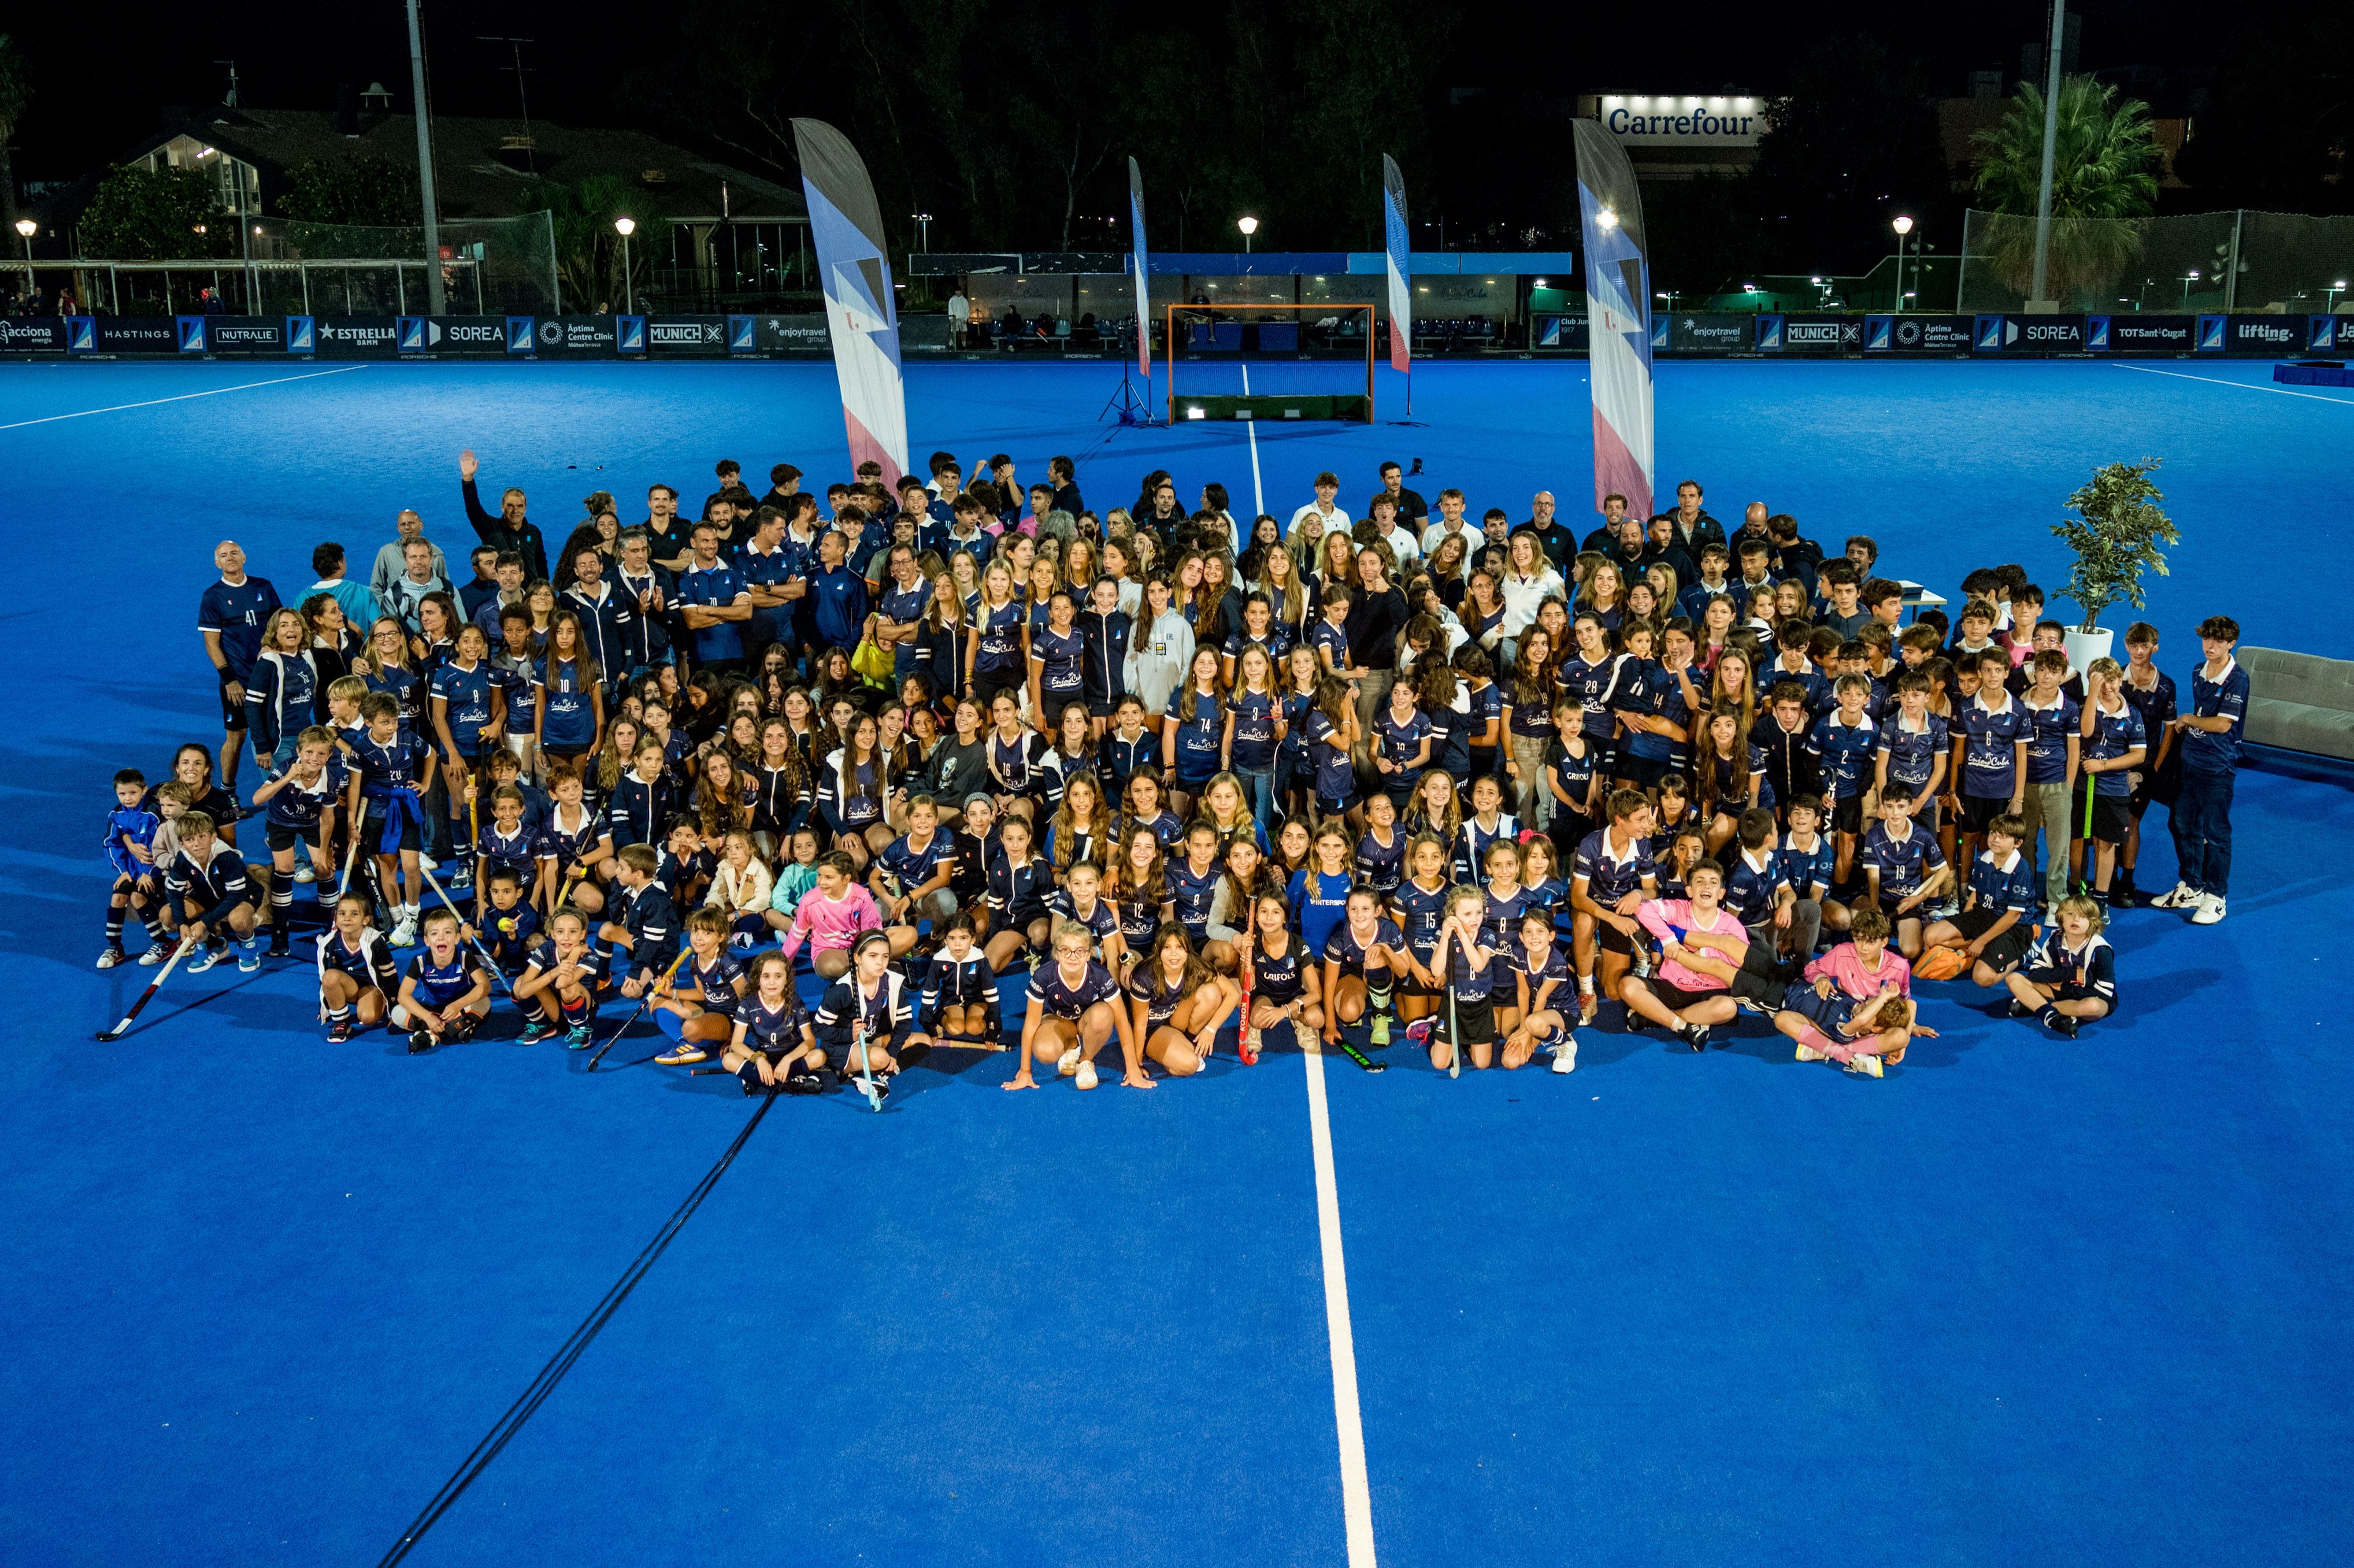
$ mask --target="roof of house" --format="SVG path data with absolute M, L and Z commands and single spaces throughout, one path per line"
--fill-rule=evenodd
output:
M 568 183 L 594 175 L 616 175 L 651 194 L 671 217 L 730 217 L 741 221 L 806 221 L 805 202 L 798 185 L 716 161 L 642 131 L 617 127 L 574 127 L 535 118 L 526 139 L 518 120 L 436 115 L 432 121 L 437 202 L 444 217 L 503 217 L 515 213 L 532 175 Z M 268 185 L 304 160 L 365 155 L 404 164 L 416 159 L 415 122 L 407 112 L 363 111 L 352 120 L 329 111 L 256 109 L 212 105 L 170 122 L 122 161 L 142 157 L 181 134 L 197 137 L 260 167 Z

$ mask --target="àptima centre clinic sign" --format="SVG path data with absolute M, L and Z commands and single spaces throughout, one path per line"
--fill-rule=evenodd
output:
M 1754 147 L 1770 125 L 1761 99 L 1747 96 L 1648 95 L 1601 94 L 1595 103 L 1594 114 L 1614 136 L 1628 146 L 1699 147 Z

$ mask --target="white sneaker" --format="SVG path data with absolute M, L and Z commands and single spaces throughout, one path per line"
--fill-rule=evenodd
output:
M 419 856 L 419 863 L 425 871 L 434 871 L 440 869 L 440 863 L 437 860 L 430 856 L 420 853 Z
M 1292 1023 L 1295 1038 L 1299 1049 L 1303 1054 L 1318 1054 L 1320 1050 L 1320 1040 L 1315 1030 L 1302 1021 L 1295 1019 Z
M 299 885 L 311 885 L 316 881 L 316 871 L 310 863 L 299 863 L 292 874 L 292 881 Z
M 2194 907 L 2200 895 L 2185 882 L 2178 882 L 2174 888 L 2151 899 L 2149 906 L 2171 909 Z
M 2190 916 L 2191 923 L 2205 926 L 2220 923 L 2226 915 L 2226 900 L 2221 895 L 2202 893 Z
M 387 939 L 388 945 L 396 948 L 414 946 L 418 938 L 418 923 L 416 918 L 404 912 L 399 917 Z
M 1058 1060 L 1057 1070 L 1059 1075 L 1071 1076 L 1086 1069 L 1091 1075 L 1092 1070 L 1089 1065 L 1082 1063 L 1078 1047 L 1075 1045 L 1065 1052 Z
M 1845 1065 L 1845 1072 L 1880 1078 L 1883 1074 L 1882 1060 L 1876 1054 L 1860 1054 L 1853 1056 Z
M 1565 1032 L 1562 1040 L 1553 1046 L 1552 1070 L 1555 1074 L 1565 1075 L 1575 1071 L 1577 1047 L 1576 1037 L 1573 1032 Z
M 1801 1043 L 1796 1045 L 1795 1059 L 1801 1062 L 1814 1062 L 1827 1059 L 1825 1054 Z
M 1097 1084 L 1097 1075 L 1094 1064 L 1090 1061 L 1081 1061 L 1076 1070 L 1075 1084 L 1077 1090 L 1086 1091 L 1094 1089 Z
M 164 962 L 170 949 L 164 944 L 159 943 L 149 948 L 141 954 L 137 961 L 142 967 L 153 967 L 160 965 Z

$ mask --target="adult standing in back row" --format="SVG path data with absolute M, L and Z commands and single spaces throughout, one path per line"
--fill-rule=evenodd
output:
M 1368 545 L 1357 552 L 1358 582 L 1354 588 L 1344 628 L 1352 663 L 1369 672 L 1358 683 L 1357 705 L 1360 737 L 1354 762 L 1362 774 L 1371 766 L 1364 738 L 1372 733 L 1373 716 L 1387 707 L 1390 691 L 1396 678 L 1397 640 L 1410 615 L 1404 596 L 1388 579 L 1388 565 L 1383 552 Z
M 464 450 L 459 457 L 462 497 L 468 518 L 482 541 L 503 552 L 513 551 L 523 556 L 529 578 L 546 579 L 549 576 L 546 546 L 539 529 L 527 520 L 525 492 L 513 486 L 503 492 L 500 513 L 494 516 L 481 506 L 476 483 L 478 460 L 472 450 Z M 438 568 L 446 577 L 445 567 Z

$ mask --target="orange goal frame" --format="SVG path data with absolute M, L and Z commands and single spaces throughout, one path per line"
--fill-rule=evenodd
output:
M 1166 418 L 1175 424 L 1175 374 L 1181 356 L 1176 320 L 1181 313 L 1204 314 L 1211 317 L 1288 313 L 1299 317 L 1320 313 L 1362 313 L 1364 317 L 1366 424 L 1374 422 L 1375 354 L 1374 343 L 1377 306 L 1372 302 L 1306 302 L 1289 304 L 1267 302 L 1196 304 L 1172 303 L 1166 306 L 1165 359 L 1170 370 Z

